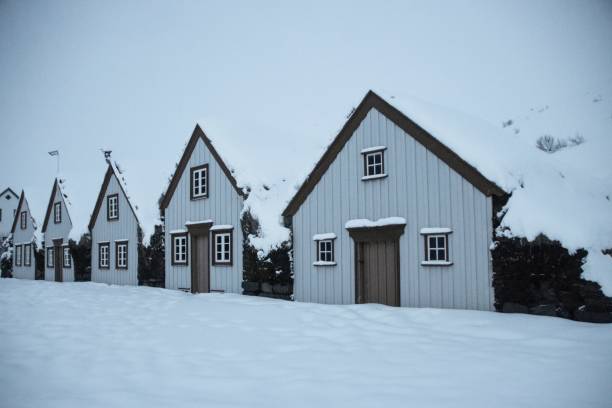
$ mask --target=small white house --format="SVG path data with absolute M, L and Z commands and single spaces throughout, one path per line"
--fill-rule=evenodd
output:
M 95 282 L 122 285 L 138 285 L 139 246 L 142 240 L 142 232 L 136 212 L 136 208 L 131 202 L 126 190 L 124 177 L 113 161 L 108 159 L 108 165 L 88 227 L 91 234 L 92 245 L 91 280 Z
M 35 233 L 37 226 L 35 221 L 31 214 L 28 202 L 22 190 L 12 226 L 11 231 L 13 238 L 14 251 L 13 256 L 13 277 L 23 279 L 35 279 L 35 268 L 36 270 L 35 260 L 36 242 Z
M 241 227 L 241 214 L 244 204 L 245 194 L 237 185 L 232 173 L 225 164 L 200 126 L 196 126 L 160 204 L 160 210 L 164 217 L 166 250 L 165 269 L 165 288 L 188 290 L 194 293 L 203 292 L 224 292 L 241 293 L 243 274 L 243 237 Z
M 17 209 L 19 197 L 11 188 L 6 188 L 0 195 L 0 245 L 10 235 L 12 226 Z M 2 245 L 0 246 L 0 255 L 3 251 Z
M 287 224 L 292 228 L 294 280 L 294 296 L 297 301 L 337 304 L 376 303 L 399 306 L 492 310 L 494 301 L 490 247 L 493 237 L 492 195 L 502 195 L 503 191 L 419 125 L 374 93 L 369 91 L 283 212 Z
M 45 265 L 44 274 L 45 280 L 60 282 L 70 282 L 74 281 L 74 267 L 68 244 L 69 234 L 72 228 L 72 223 L 68 209 L 67 198 L 63 191 L 62 185 L 63 181 L 55 177 L 42 228 L 45 251 L 44 255 L 45 259 Z

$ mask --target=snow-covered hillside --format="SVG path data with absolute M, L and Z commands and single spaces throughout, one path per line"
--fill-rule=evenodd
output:
M 193 295 L 175 291 L 138 287 L 117 287 L 91 283 L 61 283 L 1 279 L 0 284 L 0 406 L 13 407 L 194 407 L 209 406 L 238 407 L 407 407 L 491 407 L 610 407 L 612 392 L 609 383 L 612 376 L 612 325 L 597 325 L 554 318 L 469 311 L 393 308 L 377 305 L 334 306 L 307 304 L 221 294 Z

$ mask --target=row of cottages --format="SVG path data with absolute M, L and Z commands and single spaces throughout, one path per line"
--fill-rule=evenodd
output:
M 137 207 L 132 204 L 126 189 L 124 177 L 114 161 L 107 158 L 108 167 L 103 179 L 102 183 L 88 227 L 91 234 L 91 280 L 95 282 L 124 285 L 138 285 L 139 255 L 139 249 L 142 239 L 142 231 L 137 212 Z
M 44 257 L 45 261 L 44 270 L 44 279 L 50 281 L 65 282 L 73 282 L 75 278 L 73 262 L 68 244 L 69 236 L 72 226 L 72 222 L 70 216 L 67 195 L 63 192 L 62 179 L 55 177 L 43 223 L 42 230 L 45 247 Z
M 35 279 L 36 275 L 35 255 L 36 243 L 35 233 L 37 228 L 37 225 L 30 211 L 29 205 L 24 193 L 22 190 L 12 223 L 11 232 L 13 239 L 14 250 L 13 257 L 13 277 L 23 279 Z
M 222 292 L 241 293 L 243 274 L 243 238 L 241 226 L 241 215 L 246 195 L 238 186 L 234 177 L 200 126 L 196 125 L 194 130 L 160 203 L 160 211 L 164 219 L 166 248 L 165 267 L 165 288 L 188 290 L 194 293 L 209 292 Z
M 493 210 L 492 197 L 504 192 L 418 124 L 370 90 L 361 102 L 285 209 L 283 215 L 292 232 L 293 245 L 294 297 L 297 301 L 339 304 L 376 303 L 398 306 L 493 310 L 492 265 L 490 246 L 493 235 Z

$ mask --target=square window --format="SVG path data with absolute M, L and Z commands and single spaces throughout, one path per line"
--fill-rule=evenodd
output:
M 362 153 L 364 158 L 364 178 L 377 178 L 385 176 L 384 155 L 385 150 L 384 146 L 379 148 L 375 148 L 378 150 L 365 149 Z
M 443 262 L 449 262 L 448 251 L 448 237 L 445 233 L 444 235 L 426 235 L 426 261 Z
M 203 165 L 191 168 L 191 181 L 190 190 L 191 200 L 195 199 L 204 198 L 208 197 L 208 164 Z
M 334 240 L 329 239 L 327 240 L 321 240 L 317 241 L 317 262 L 334 262 Z

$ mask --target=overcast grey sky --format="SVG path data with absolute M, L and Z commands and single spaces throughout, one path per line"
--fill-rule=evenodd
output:
M 237 161 L 278 163 L 278 174 L 295 179 L 316 161 L 318 152 L 342 125 L 351 107 L 356 106 L 368 89 L 410 95 L 457 108 L 496 123 L 516 113 L 582 92 L 596 92 L 612 79 L 612 1 L 494 1 L 282 2 L 42 1 L 0 1 L 0 160 L 2 164 L 0 188 L 25 189 L 35 218 L 41 223 L 55 172 L 55 162 L 46 152 L 59 148 L 78 230 L 85 230 L 106 167 L 99 147 L 113 149 L 113 157 L 126 169 L 127 186 L 143 213 L 145 229 L 150 230 L 157 213 L 156 203 L 196 122 L 200 122 L 224 155 Z

